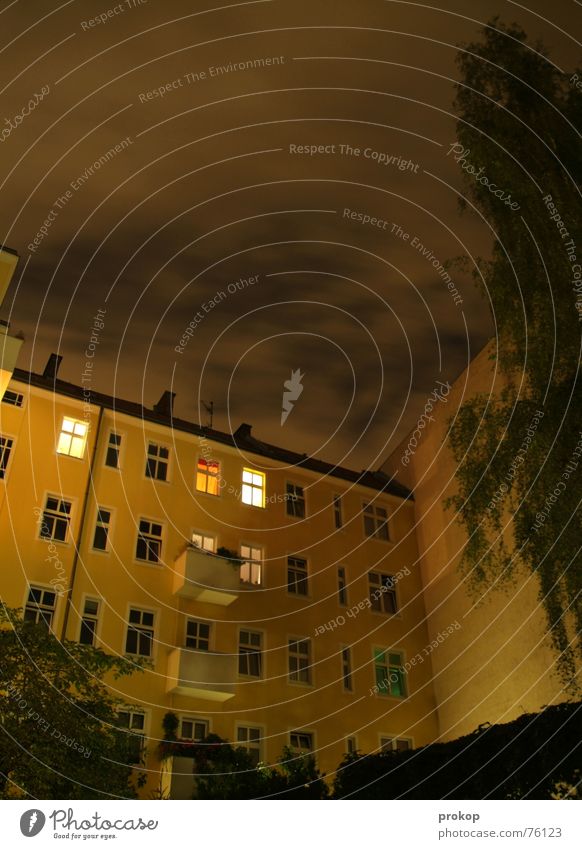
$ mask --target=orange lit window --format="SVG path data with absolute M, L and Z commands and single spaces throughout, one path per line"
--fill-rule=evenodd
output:
M 245 467 L 242 474 L 242 502 L 249 505 L 264 508 L 265 506 L 265 474 Z
M 220 462 L 200 458 L 197 465 L 196 486 L 196 490 L 212 495 L 219 495 Z
M 61 428 L 57 448 L 58 453 L 78 458 L 82 458 L 84 454 L 87 439 L 88 427 L 88 423 L 83 421 L 76 420 L 68 417 L 64 417 Z

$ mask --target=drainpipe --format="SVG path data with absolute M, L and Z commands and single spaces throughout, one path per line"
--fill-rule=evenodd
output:
M 93 481 L 93 476 L 103 416 L 104 408 L 100 407 L 95 437 L 86 488 L 83 499 L 81 516 L 78 537 L 78 541 L 75 547 L 75 552 L 71 572 L 69 589 L 67 591 L 61 636 L 61 641 L 65 640 L 71 605 L 73 591 L 77 570 L 86 518 L 87 508 L 91 485 Z

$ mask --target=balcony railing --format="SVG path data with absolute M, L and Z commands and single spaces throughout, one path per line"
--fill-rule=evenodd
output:
M 184 648 L 175 648 L 170 653 L 168 657 L 166 692 L 214 701 L 223 702 L 235 696 L 235 686 L 237 663 L 237 657 L 232 655 L 193 650 Z
M 174 564 L 174 592 L 180 596 L 204 602 L 227 606 L 237 599 L 241 591 L 241 586 L 239 569 L 225 558 L 202 550 L 195 547 L 189 546 L 176 560 Z

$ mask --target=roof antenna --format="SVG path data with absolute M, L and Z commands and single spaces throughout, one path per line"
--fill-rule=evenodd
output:
M 211 430 L 213 426 L 213 420 L 214 402 L 212 401 L 208 404 L 203 400 L 201 398 L 201 402 L 209 415 L 209 424 L 208 426 Z

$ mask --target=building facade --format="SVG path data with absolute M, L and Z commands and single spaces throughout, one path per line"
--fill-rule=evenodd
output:
M 285 746 L 315 754 L 318 767 L 331 777 L 346 751 L 427 745 L 438 737 L 436 709 L 414 519 L 414 505 L 409 492 L 380 473 L 355 473 L 259 442 L 244 424 L 232 436 L 173 418 L 170 392 L 152 409 L 94 393 L 57 379 L 59 358 L 53 355 L 42 375 L 15 370 L 0 408 L 0 432 L 2 437 L 0 532 L 4 553 L 0 592 L 6 605 L 24 608 L 26 618 L 45 623 L 59 637 L 91 644 L 113 654 L 148 660 L 150 669 L 110 683 L 119 699 L 120 721 L 136 738 L 136 759 L 149 778 L 143 792 L 146 797 L 160 788 L 181 799 L 192 795 L 192 760 L 182 758 L 161 762 L 158 753 L 165 713 L 177 714 L 180 739 L 197 741 L 211 732 L 248 750 L 256 760 L 274 763 Z

